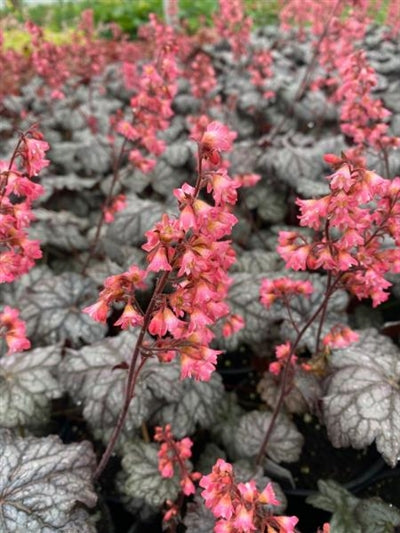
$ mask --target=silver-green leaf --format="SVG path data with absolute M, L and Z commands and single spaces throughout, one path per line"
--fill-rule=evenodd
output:
M 222 399 L 224 394 L 224 389 L 221 378 L 218 374 L 214 373 L 209 381 L 204 382 L 187 379 L 181 382 L 181 396 L 179 401 L 172 402 L 162 407 L 156 415 L 156 422 L 163 425 L 170 423 L 175 437 L 180 438 L 194 433 L 197 424 L 203 428 L 208 428 L 212 426 L 216 418 L 216 407 Z
M 61 361 L 61 347 L 56 345 L 35 349 L 30 351 L 11 354 L 0 359 L 0 423 L 1 427 L 13 428 L 19 426 L 37 426 L 45 423 L 49 420 L 51 400 L 62 396 L 62 389 L 54 376 L 55 370 Z
M 176 473 L 173 478 L 163 478 L 158 469 L 158 446 L 152 443 L 146 445 L 143 441 L 125 442 L 122 463 L 125 476 L 124 475 L 123 489 L 125 494 L 133 498 L 141 498 L 149 505 L 156 507 L 161 506 L 166 500 L 170 500 L 174 501 L 177 497 L 180 490 L 179 477 Z
M 197 493 L 193 502 L 188 503 L 187 509 L 188 509 L 184 519 L 184 524 L 186 528 L 186 533 L 210 533 L 214 531 L 215 524 L 216 520 L 211 511 L 206 507 L 203 498 Z
M 127 197 L 127 205 L 125 209 L 117 214 L 113 223 L 109 225 L 107 233 L 108 238 L 122 244 L 138 245 L 143 243 L 145 239 L 144 233 L 151 229 L 156 222 L 160 219 L 165 209 L 162 203 L 140 198 L 135 193 L 130 193 Z
M 319 493 L 308 497 L 307 502 L 315 507 L 332 513 L 332 518 L 330 524 L 330 530 L 335 533 L 379 533 L 392 533 L 395 527 L 400 525 L 400 511 L 392 505 L 387 504 L 379 498 L 360 499 L 354 496 L 344 488 L 332 480 L 318 480 Z
M 123 403 L 126 384 L 127 370 L 117 366 L 129 362 L 137 340 L 137 333 L 125 331 L 116 337 L 107 338 L 102 341 L 78 350 L 67 350 L 66 355 L 60 369 L 60 379 L 74 400 L 83 405 L 83 415 L 91 427 L 96 437 L 107 441 L 115 425 Z M 135 389 L 135 395 L 131 402 L 122 437 L 130 437 L 141 424 L 158 405 L 170 401 L 178 401 L 181 395 L 179 376 L 179 368 L 176 363 L 162 364 L 155 359 L 148 359 L 140 374 Z
M 240 419 L 236 431 L 232 437 L 235 443 L 235 447 L 240 457 L 247 458 L 257 456 L 269 426 L 272 416 L 272 412 L 266 411 L 253 411 L 243 415 Z M 276 420 L 265 454 L 276 462 L 294 462 L 299 459 L 304 439 L 292 421 L 282 413 Z
M 98 297 L 97 285 L 91 280 L 73 272 L 67 272 L 58 276 L 50 275 L 44 276 L 34 285 L 27 287 L 21 297 L 20 303 L 21 317 L 27 322 L 27 334 L 30 339 L 39 344 L 51 344 L 68 341 L 75 347 L 79 346 L 84 342 L 90 343 L 100 339 L 104 336 L 106 329 L 104 325 L 94 321 L 89 315 L 82 312 L 83 308 L 93 303 Z
M 381 335 L 374 329 L 367 329 L 361 334 L 359 342 L 346 349 L 334 352 L 331 361 L 333 373 L 327 381 L 325 395 L 323 399 L 323 416 L 331 443 L 337 447 L 351 446 L 355 448 L 363 448 L 375 441 L 378 450 L 391 466 L 396 466 L 400 452 L 400 393 L 398 384 L 400 380 L 400 351 L 388 338 Z
M 95 457 L 90 443 L 86 442 L 64 445 L 57 436 L 42 438 L 29 437 L 25 439 L 13 436 L 8 430 L 1 430 L 0 435 L 0 503 L 0 532 L 5 533 L 14 533 L 22 531 L 40 533 L 52 533 L 56 531 L 71 532 L 94 533 L 95 529 L 90 520 L 87 512 L 77 511 L 77 504 L 93 507 L 96 503 L 97 498 L 93 488 L 91 479 L 95 465 Z

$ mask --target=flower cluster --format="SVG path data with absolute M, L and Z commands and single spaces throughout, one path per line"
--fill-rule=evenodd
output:
M 364 51 L 357 51 L 341 61 L 339 72 L 342 81 L 335 94 L 335 100 L 341 102 L 340 118 L 342 132 L 352 138 L 356 144 L 362 147 L 368 146 L 378 150 L 385 148 L 396 147 L 400 146 L 400 138 L 387 135 L 388 125 L 385 121 L 391 114 L 383 105 L 382 101 L 373 97 L 371 91 L 377 84 L 377 77 L 375 71 L 368 63 Z
M 43 187 L 32 180 L 40 171 L 48 165 L 49 161 L 45 159 L 45 152 L 50 147 L 42 138 L 40 133 L 34 129 L 22 135 L 10 161 L 0 161 L 0 283 L 10 282 L 29 271 L 36 259 L 42 257 L 38 241 L 28 240 L 27 229 L 34 218 L 31 207 L 33 201 L 43 193 Z
M 133 265 L 128 271 L 118 275 L 107 277 L 104 283 L 104 288 L 100 293 L 98 301 L 94 304 L 83 309 L 83 312 L 87 313 L 95 320 L 105 324 L 109 312 L 113 303 L 124 302 L 124 307 L 123 312 L 114 325 L 120 326 L 122 330 L 132 326 L 143 325 L 143 315 L 137 302 L 135 296 L 136 290 L 146 288 L 144 281 L 146 276 L 146 272 Z
M 359 335 L 348 327 L 349 326 L 335 325 L 329 332 L 322 340 L 322 344 L 326 347 L 330 349 L 342 349 L 347 347 L 351 344 L 359 340 Z
M 87 9 L 82 12 L 78 29 L 72 36 L 69 43 L 57 44 L 47 39 L 42 29 L 30 21 L 26 22 L 26 29 L 31 37 L 30 47 L 31 51 L 29 61 L 32 72 L 38 75 L 42 82 L 38 87 L 38 96 L 45 96 L 50 90 L 50 97 L 54 99 L 64 98 L 68 85 L 72 87 L 79 83 L 87 84 L 105 68 L 111 61 L 120 60 L 135 49 L 125 41 L 120 40 L 120 36 L 117 32 L 113 31 L 113 39 L 109 41 L 96 38 L 94 26 L 94 18 L 92 10 Z
M 199 174 L 195 188 L 187 183 L 173 192 L 179 203 L 179 217 L 175 218 L 165 214 L 152 230 L 146 232 L 147 241 L 142 247 L 147 253 L 148 266 L 146 272 L 132 266 L 128 272 L 108 278 L 97 302 L 84 310 L 96 320 L 105 323 L 111 303 L 124 301 L 125 307 L 123 314 L 115 324 L 122 327 L 141 326 L 152 338 L 143 343 L 142 353 L 148 356 L 154 354 L 162 361 L 169 361 L 179 354 L 181 365 L 181 378 L 192 377 L 207 381 L 214 370 L 220 351 L 208 347 L 215 334 L 209 328 L 218 320 L 228 315 L 229 308 L 225 301 L 230 282 L 227 271 L 236 258 L 230 242 L 224 238 L 230 233 L 237 219 L 230 211 L 230 206 L 235 203 L 237 198 L 235 189 L 241 185 L 231 179 L 224 168 L 216 170 L 214 165 L 220 161 L 222 151 L 230 150 L 235 135 L 220 123 L 212 122 L 201 136 L 199 142 Z M 135 297 L 135 291 L 141 287 L 145 278 L 150 271 L 160 274 L 150 303 L 145 313 L 141 311 Z M 198 197 L 203 188 L 214 198 L 214 206 Z M 242 321 L 236 317 L 231 317 L 230 327 L 234 332 L 241 327 Z M 206 165 L 214 167 L 205 171 Z
M 282 369 L 288 361 L 289 361 L 294 367 L 297 361 L 297 355 L 293 354 L 293 350 L 290 342 L 288 340 L 286 343 L 279 345 L 275 347 L 275 353 L 277 361 L 270 363 L 269 368 L 269 372 L 277 376 L 281 373 Z
M 364 37 L 369 23 L 368 12 L 371 3 L 367 0 L 353 1 L 353 7 L 349 10 L 346 2 L 333 3 L 331 12 L 325 9 L 326 6 L 315 0 L 307 0 L 307 8 L 296 0 L 289 0 L 283 8 L 281 14 L 282 26 L 287 29 L 290 22 L 297 22 L 303 30 L 307 24 L 311 24 L 311 31 L 315 36 L 316 58 L 325 71 L 324 76 L 317 79 L 311 84 L 314 88 L 324 86 L 329 89 L 332 100 L 340 105 L 340 119 L 342 132 L 353 140 L 356 145 L 346 152 L 347 158 L 357 163 L 365 164 L 362 155 L 365 148 L 370 147 L 376 150 L 383 150 L 400 145 L 400 139 L 389 135 L 386 120 L 390 114 L 381 101 L 372 95 L 372 90 L 377 84 L 377 77 L 373 68 L 369 65 L 364 51 L 357 49 L 357 45 Z M 398 2 L 392 2 L 388 9 L 392 11 L 398 9 Z M 389 26 L 396 23 L 396 15 L 387 20 Z
M 104 215 L 104 219 L 106 223 L 110 223 L 114 221 L 114 214 L 122 210 L 126 207 L 126 197 L 124 194 L 120 194 L 111 199 L 109 204 L 103 208 Z
M 335 161 L 336 171 L 328 177 L 330 184 L 330 194 L 319 199 L 297 200 L 300 211 L 300 224 L 314 229 L 316 233 L 313 241 L 296 232 L 280 232 L 278 251 L 286 262 L 286 266 L 298 270 L 317 270 L 321 268 L 337 277 L 338 283 L 360 299 L 371 297 L 375 307 L 388 298 L 386 290 L 392 284 L 383 277 L 389 272 L 400 273 L 400 177 L 390 180 L 382 178 L 374 172 L 354 166 L 351 162 L 330 156 L 326 160 Z
M 248 45 L 252 22 L 250 18 L 245 16 L 242 1 L 240 0 L 219 0 L 219 9 L 214 18 L 214 23 L 219 36 L 227 40 L 230 45 L 235 58 L 240 58 L 241 56 L 246 54 L 247 45 Z
M 218 459 L 210 474 L 202 477 L 199 484 L 203 487 L 202 496 L 205 500 L 205 504 L 212 512 L 217 519 L 214 529 L 215 533 L 248 533 L 252 531 L 267 531 L 271 533 L 294 533 L 298 521 L 297 517 L 273 516 L 271 507 L 280 503 L 276 498 L 272 484 L 268 483 L 261 493 L 257 488 L 256 483 L 252 480 L 245 483 L 237 483 L 234 476 L 232 465 L 222 459 Z
M 33 180 L 44 167 L 48 166 L 49 162 L 45 157 L 45 153 L 49 148 L 48 143 L 44 141 L 40 132 L 33 128 L 22 135 L 9 161 L 0 161 L 0 283 L 9 283 L 26 273 L 32 268 L 36 259 L 41 257 L 41 252 L 38 241 L 28 239 L 27 230 L 34 217 L 32 210 L 32 202 L 43 193 L 44 188 Z M 8 354 L 24 350 L 30 348 L 30 342 L 26 337 L 25 323 L 19 319 L 19 310 L 6 306 L 0 316 L 1 336 L 4 336 L 9 349 Z
M 155 433 L 154 440 L 162 444 L 158 453 L 159 463 L 159 470 L 162 477 L 167 478 L 173 478 L 176 468 L 178 469 L 182 492 L 187 496 L 195 493 L 195 487 L 192 481 L 197 481 L 202 475 L 196 472 L 191 472 L 191 465 L 189 461 L 192 453 L 191 450 L 193 443 L 190 438 L 187 437 L 179 441 L 175 440 L 172 433 L 170 424 L 166 424 L 165 428 L 159 427 L 155 427 Z
M 200 50 L 193 59 L 189 59 L 188 63 L 184 66 L 186 67 L 184 73 L 185 78 L 189 80 L 192 89 L 192 93 L 204 106 L 210 101 L 210 94 L 212 94 L 217 85 L 217 80 L 215 70 L 212 64 L 210 57 Z
M 253 52 L 248 70 L 251 77 L 251 81 L 255 87 L 262 89 L 265 87 L 265 83 L 267 79 L 271 78 L 272 74 L 272 68 L 273 58 L 271 52 L 268 50 L 259 50 Z M 270 98 L 274 95 L 274 91 L 269 91 L 265 90 L 263 94 L 264 98 Z
M 291 296 L 298 295 L 307 296 L 313 293 L 313 289 L 312 285 L 309 281 L 293 280 L 287 277 L 283 277 L 272 280 L 265 278 L 262 282 L 260 290 L 261 302 L 266 308 L 270 308 L 271 306 L 276 300 L 281 299 L 287 302 Z
M 62 47 L 45 40 L 43 29 L 28 20 L 25 26 L 31 37 L 32 51 L 32 63 L 35 70 L 39 76 L 45 80 L 48 88 L 51 89 L 51 96 L 54 98 L 64 98 L 61 88 L 70 76 L 70 73 L 65 60 L 65 52 Z
M 29 340 L 26 337 L 26 327 L 24 322 L 19 319 L 19 311 L 8 306 L 6 306 L 0 316 L 0 336 L 4 336 L 9 349 L 7 354 L 10 354 L 24 350 L 29 349 L 31 345 Z
M 318 40 L 315 44 L 318 54 L 318 61 L 324 70 L 324 75 L 313 82 L 313 87 L 325 87 L 336 90 L 342 83 L 340 72 L 343 64 L 355 51 L 356 44 L 362 41 L 365 35 L 369 22 L 367 15 L 368 2 L 361 1 L 357 9 L 351 9 L 344 15 L 343 10 L 345 7 L 345 3 L 338 3 L 328 19 L 325 18 L 324 25 L 320 24 L 322 19 L 317 18 L 314 11 L 313 28 L 314 35 Z M 325 26 L 329 26 L 329 31 L 324 30 Z M 335 94 L 332 98 L 336 99 Z M 340 103 L 340 99 L 337 100 Z
M 32 66 L 31 58 L 25 54 L 22 54 L 15 50 L 5 47 L 3 33 L 2 29 L 0 27 L 0 62 L 2 70 L 1 69 L 0 86 L 0 104 L 6 96 L 17 94 L 22 86 L 28 81 L 33 74 L 34 70 Z
M 129 154 L 130 161 L 143 172 L 149 172 L 154 168 L 156 161 L 147 157 L 142 151 L 158 156 L 165 150 L 165 143 L 158 138 L 158 132 L 166 129 L 173 114 L 171 107 L 172 101 L 177 89 L 176 81 L 180 71 L 176 59 L 178 51 L 177 39 L 172 27 L 167 27 L 157 21 L 155 16 L 151 14 L 148 26 L 141 29 L 141 37 L 151 45 L 158 47 L 154 51 L 154 58 L 137 67 L 135 60 L 123 62 L 122 68 L 127 89 L 135 92 L 130 101 L 131 117 L 129 121 L 124 119 L 114 120 L 116 131 L 130 141 L 135 143 Z

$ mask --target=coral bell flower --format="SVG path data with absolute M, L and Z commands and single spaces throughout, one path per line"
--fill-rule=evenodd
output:
M 220 164 L 221 160 L 220 151 L 227 151 L 231 150 L 233 141 L 236 137 L 236 133 L 229 130 L 228 127 L 216 121 L 212 121 L 207 127 L 200 141 L 200 152 L 203 157 L 207 158 L 210 162 L 216 166 Z
M 26 170 L 29 177 L 37 176 L 41 170 L 49 165 L 50 161 L 45 158 L 45 153 L 49 148 L 49 144 L 45 141 L 32 138 L 24 137 L 24 152 L 23 156 L 25 160 Z

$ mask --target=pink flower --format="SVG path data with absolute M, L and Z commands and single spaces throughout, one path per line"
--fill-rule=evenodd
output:
M 242 329 L 245 325 L 245 321 L 240 315 L 234 314 L 228 317 L 225 321 L 222 329 L 222 333 L 224 337 L 227 337 Z
M 207 151 L 215 150 L 220 151 L 227 151 L 231 150 L 233 141 L 237 135 L 235 132 L 231 132 L 228 127 L 217 121 L 212 121 L 207 127 L 200 141 L 201 149 Z
M 49 144 L 45 141 L 27 137 L 24 137 L 24 144 L 25 150 L 23 155 L 25 162 L 27 173 L 29 177 L 36 176 L 41 170 L 49 165 L 50 161 L 45 158 L 45 153 L 49 148 Z
M 340 349 L 348 347 L 351 344 L 359 340 L 359 335 L 348 327 L 346 326 L 334 326 L 328 334 L 324 337 L 322 341 L 324 346 L 331 348 Z
M 297 517 L 293 516 L 290 517 L 286 516 L 274 516 L 271 520 L 272 523 L 276 524 L 280 528 L 279 531 L 281 531 L 285 533 L 295 533 L 295 527 L 299 520 Z
M 25 323 L 19 317 L 19 311 L 6 305 L 0 316 L 0 327 L 1 331 L 0 335 L 4 336 L 9 349 L 7 354 L 10 354 L 24 350 L 29 349 L 31 345 L 30 341 L 26 337 L 26 328 Z
M 229 131 L 228 127 L 216 121 L 212 121 L 207 127 L 200 141 L 200 154 L 207 159 L 214 165 L 219 165 L 221 161 L 220 151 L 227 151 L 231 150 L 233 142 L 237 135 L 236 132 Z
M 209 381 L 212 373 L 214 373 L 217 362 L 217 356 L 222 353 L 220 350 L 215 350 L 211 349 L 206 346 L 190 347 L 181 348 L 180 354 L 181 356 L 181 379 L 184 379 L 188 377 L 192 377 L 197 380 L 205 381 Z
M 171 271 L 172 269 L 167 254 L 168 251 L 166 247 L 160 245 L 150 252 L 148 256 L 149 263 L 148 267 L 147 267 L 149 271 L 159 272 L 160 271 Z
M 108 305 L 102 300 L 98 300 L 96 303 L 81 310 L 85 313 L 89 314 L 94 320 L 99 322 L 102 323 L 106 323 L 108 311 Z
M 280 505 L 281 502 L 276 498 L 275 491 L 274 491 L 272 483 L 270 481 L 259 496 L 258 499 L 261 503 L 272 505 Z
M 137 130 L 132 126 L 132 124 L 124 120 L 122 120 L 118 122 L 116 127 L 116 131 L 128 139 L 132 141 L 136 140 L 139 136 L 139 134 Z
M 174 337 L 174 334 L 178 334 L 186 324 L 185 322 L 178 319 L 171 309 L 165 306 L 164 306 L 155 313 L 149 325 L 148 330 L 150 334 L 155 335 L 162 337 L 169 331 Z
M 261 179 L 261 175 L 253 173 L 255 174 L 240 174 L 233 176 L 233 181 L 237 182 L 240 187 L 252 187 L 256 185 Z
M 114 221 L 114 216 L 116 212 L 123 210 L 126 206 L 126 197 L 123 193 L 113 198 L 110 204 L 104 208 L 104 219 L 106 223 L 110 223 Z
M 246 505 L 238 505 L 235 510 L 235 517 L 232 521 L 233 531 L 238 531 L 245 533 L 257 530 L 253 523 L 254 515 L 254 510 L 251 508 L 247 509 Z
M 125 307 L 123 312 L 118 320 L 114 324 L 115 326 L 119 326 L 123 329 L 127 329 L 130 326 L 141 326 L 143 323 L 143 317 L 131 304 L 127 304 Z

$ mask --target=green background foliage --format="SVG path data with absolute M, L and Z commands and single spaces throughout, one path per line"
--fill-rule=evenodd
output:
M 136 35 L 138 27 L 148 20 L 150 12 L 162 17 L 162 0 L 82 0 L 78 1 L 58 0 L 50 5 L 40 4 L 31 7 L 21 1 L 17 2 L 7 2 L 6 7 L 0 12 L 0 16 L 13 15 L 20 21 L 29 19 L 38 24 L 47 26 L 49 30 L 58 32 L 76 24 L 81 12 L 86 9 L 93 9 L 96 23 L 103 23 L 116 22 L 124 31 L 132 36 Z M 190 31 L 196 31 L 200 26 L 209 24 L 212 16 L 218 9 L 218 0 L 203 0 L 195 2 L 191 0 L 179 0 L 179 16 L 186 21 Z M 277 21 L 278 5 L 278 0 L 245 0 L 246 10 L 258 26 Z

